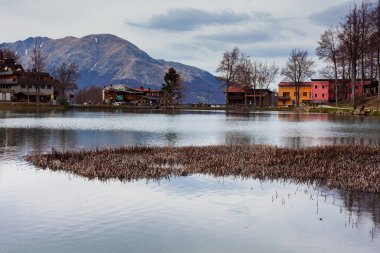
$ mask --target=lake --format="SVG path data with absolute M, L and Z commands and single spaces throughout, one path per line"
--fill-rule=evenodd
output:
M 127 146 L 178 146 L 252 143 L 292 147 L 347 144 L 368 145 L 380 145 L 380 118 L 321 114 L 301 114 L 286 112 L 262 112 L 246 114 L 230 113 L 219 111 L 185 111 L 167 114 L 158 111 L 132 112 L 116 109 L 105 111 L 70 110 L 64 111 L 0 110 L 0 252 L 336 252 L 378 252 L 380 248 L 380 195 L 360 193 L 281 181 L 242 180 L 238 178 L 216 178 L 203 175 L 175 178 L 168 180 L 127 182 L 90 180 L 71 174 L 39 170 L 24 161 L 24 155 L 37 152 L 48 152 L 53 148 L 60 150 L 74 150 Z

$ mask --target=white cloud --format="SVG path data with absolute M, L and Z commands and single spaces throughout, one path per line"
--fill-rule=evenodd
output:
M 279 62 L 283 62 L 291 48 L 298 47 L 311 50 L 315 48 L 320 35 L 324 27 L 315 23 L 324 11 L 348 2 L 347 0 L 273 0 L 269 1 L 255 0 L 222 0 L 214 1 L 194 0 L 190 2 L 186 0 L 167 0 L 163 1 L 147 0 L 110 0 L 106 2 L 95 0 L 68 0 L 64 1 L 58 0 L 10 1 L 0 0 L 2 8 L 2 20 L 7 20 L 11 22 L 11 26 L 0 33 L 0 42 L 12 42 L 18 40 L 23 40 L 31 36 L 45 36 L 53 38 L 61 38 L 67 36 L 81 37 L 89 34 L 106 33 L 111 33 L 128 40 L 144 50 L 153 57 L 177 61 L 205 69 L 213 73 L 223 52 L 237 46 L 254 57 L 269 58 Z

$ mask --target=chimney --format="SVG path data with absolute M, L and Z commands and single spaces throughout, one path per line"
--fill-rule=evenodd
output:
M 144 87 L 142 86 L 139 88 L 142 90 L 144 90 Z

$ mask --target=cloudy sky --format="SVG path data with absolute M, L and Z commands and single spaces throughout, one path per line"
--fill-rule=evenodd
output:
M 25 39 L 32 36 L 44 36 L 52 38 L 61 38 L 67 36 L 81 37 L 89 34 L 108 33 L 116 35 L 130 41 L 155 58 L 176 61 L 202 68 L 214 73 L 223 52 L 237 46 L 253 58 L 268 59 L 268 63 L 274 61 L 279 65 L 283 64 L 292 48 L 307 49 L 313 55 L 320 35 L 329 25 L 338 24 L 341 19 L 348 11 L 352 1 L 342 0 L 193 0 L 110 0 L 106 1 L 90 0 L 20 0 L 14 1 L 0 0 L 2 20 L 2 31 L 0 35 L 0 42 L 12 42 Z

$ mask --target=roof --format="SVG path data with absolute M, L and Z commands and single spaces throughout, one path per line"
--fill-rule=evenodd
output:
M 43 96 L 50 96 L 53 94 L 48 94 L 40 92 L 39 94 L 35 92 L 29 92 L 29 96 L 38 96 L 36 95 Z M 21 94 L 28 95 L 28 93 L 26 92 L 19 92 L 15 94 Z
M 131 93 L 136 93 L 138 94 L 151 92 L 152 93 L 157 93 L 160 91 L 150 89 L 150 88 L 147 89 L 143 87 L 136 88 L 132 88 L 128 86 L 125 84 L 115 84 L 117 85 L 113 85 L 105 86 L 103 90 L 111 91 L 115 91 Z
M 228 92 L 236 92 L 234 93 L 240 92 L 244 92 L 244 89 L 241 87 L 234 86 L 230 86 L 229 88 L 228 86 Z
M 311 79 L 312 83 L 314 81 L 324 81 L 335 82 L 335 79 L 325 79 L 321 78 L 323 79 Z M 353 80 L 349 79 L 337 79 L 338 82 L 350 82 Z M 370 79 L 365 79 L 366 82 L 373 81 Z M 362 80 L 360 79 L 356 79 L 357 82 Z
M 280 87 L 292 87 L 296 86 L 296 83 L 292 82 L 281 82 L 277 85 Z M 311 88 L 312 83 L 310 82 L 301 82 L 300 85 L 302 87 L 308 87 L 310 86 Z
M 228 92 L 231 93 L 237 93 L 252 92 L 256 91 L 257 92 L 261 92 L 274 93 L 271 90 L 267 89 L 255 89 L 248 87 L 247 88 L 236 86 L 231 86 L 228 88 Z
M 136 88 L 134 89 L 139 91 L 146 92 L 159 92 L 161 91 L 155 90 L 153 90 L 150 88 L 139 87 L 141 88 Z

